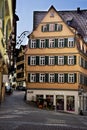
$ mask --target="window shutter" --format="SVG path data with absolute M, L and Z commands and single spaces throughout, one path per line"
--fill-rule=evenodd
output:
M 39 82 L 39 73 L 36 73 L 36 82 Z
M 49 76 L 47 72 L 45 75 L 45 82 L 49 82 Z
M 55 39 L 55 47 L 58 47 L 58 39 Z
M 49 63 L 49 57 L 47 56 L 45 56 L 45 65 L 48 65 Z
M 75 72 L 74 77 L 74 81 L 76 84 L 77 80 L 77 74 Z
M 58 31 L 62 31 L 63 27 L 62 23 L 61 25 L 60 23 L 60 30 Z
M 31 48 L 31 39 L 29 39 L 28 44 L 29 44 L 29 48 Z
M 47 24 L 47 31 L 49 31 L 49 24 Z
M 64 75 L 65 80 L 64 78 L 65 82 L 68 82 L 68 74 L 66 74 L 68 73 L 64 74 Z
M 55 65 L 58 65 L 58 56 L 55 56 Z
M 68 45 L 68 38 L 65 38 L 64 41 L 64 46 L 67 47 Z
M 36 48 L 39 48 L 40 40 L 38 39 L 36 39 Z
M 30 82 L 30 72 L 28 75 L 28 82 Z
M 76 64 L 76 56 L 74 56 L 74 64 Z
M 39 65 L 39 56 L 36 56 L 36 65 Z
M 43 26 L 41 26 L 41 30 L 43 33 Z
M 30 55 L 28 58 L 28 65 L 30 65 Z
M 55 73 L 55 82 L 58 82 L 58 75 L 59 74 Z
M 57 24 L 55 24 L 55 31 L 57 31 Z
M 49 39 L 45 39 L 46 47 L 49 48 Z
M 67 64 L 67 56 L 64 56 L 64 64 Z

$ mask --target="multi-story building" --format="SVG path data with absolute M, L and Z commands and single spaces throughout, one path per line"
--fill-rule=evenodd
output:
M 17 49 L 17 54 L 16 67 L 16 77 L 17 89 L 24 89 L 26 86 L 26 82 L 25 69 L 25 55 L 26 45 L 21 45 L 19 49 Z
M 14 50 L 13 46 L 15 46 L 15 42 L 14 45 L 13 45 L 11 41 L 12 41 L 11 36 L 13 36 L 12 33 L 15 32 L 15 30 L 14 32 L 16 26 L 15 23 L 16 20 L 15 15 L 15 10 L 16 0 L 0 0 L 0 101 L 3 100 L 4 97 L 5 87 L 4 87 L 6 83 L 8 86 L 9 82 L 8 76 L 9 70 L 9 66 L 11 59 L 10 61 L 10 57 L 11 57 L 13 56 L 9 54 L 13 53 L 13 48 Z M 16 38 L 15 34 L 14 37 Z
M 62 111 L 78 114 L 80 109 L 81 110 L 87 110 L 87 17 L 86 19 L 87 14 L 87 10 L 80 10 L 80 8 L 77 8 L 77 10 L 63 11 L 57 11 L 52 5 L 48 11 L 34 11 L 33 32 L 28 36 L 29 40 L 29 48 L 26 52 L 26 63 L 25 61 L 26 67 L 26 73 L 27 95 L 27 100 L 30 101 L 36 101 L 39 99 L 45 99 L 45 102 L 46 100 L 48 106 L 53 105 L 54 107 L 55 105 L 57 110 L 64 110 Z

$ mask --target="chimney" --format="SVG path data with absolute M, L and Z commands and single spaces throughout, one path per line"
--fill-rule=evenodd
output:
M 77 13 L 80 13 L 80 7 L 77 8 Z

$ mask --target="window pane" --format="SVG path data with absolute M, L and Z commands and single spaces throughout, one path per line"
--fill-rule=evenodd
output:
M 58 74 L 58 81 L 59 83 L 63 83 L 64 81 L 64 74 Z
M 54 48 L 55 47 L 55 43 L 54 39 L 49 39 L 49 48 Z
M 40 82 L 45 82 L 45 74 L 40 74 Z
M 31 48 L 36 48 L 36 40 L 31 40 Z
M 55 81 L 55 77 L 54 74 L 49 74 L 49 82 L 54 82 Z
M 64 65 L 64 56 L 58 56 L 58 65 Z
M 74 63 L 74 56 L 68 56 L 68 65 L 73 65 Z
M 36 82 L 36 74 L 30 74 L 30 82 Z
M 49 56 L 49 65 L 54 65 L 55 60 L 54 57 L 55 56 Z
M 64 39 L 58 39 L 58 47 L 64 47 Z
M 36 57 L 35 56 L 31 56 L 30 59 L 30 65 L 36 65 Z
M 75 97 L 73 96 L 68 96 L 66 97 L 67 99 L 66 98 L 67 104 L 67 110 L 70 111 L 75 111 Z
M 45 48 L 45 40 L 43 39 L 41 40 L 40 41 L 40 48 Z
M 74 74 L 68 74 L 68 82 L 70 83 L 74 83 Z
M 40 56 L 40 65 L 45 65 L 45 56 Z

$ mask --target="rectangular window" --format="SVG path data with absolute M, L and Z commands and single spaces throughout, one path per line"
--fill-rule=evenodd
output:
M 54 48 L 55 46 L 55 40 L 53 39 L 49 39 L 49 48 Z
M 68 47 L 74 47 L 74 38 L 68 38 Z
M 31 48 L 36 48 L 36 40 L 34 39 L 35 40 L 31 40 Z
M 64 81 L 64 74 L 58 74 L 58 81 L 59 83 L 63 83 Z
M 54 56 L 49 56 L 49 65 L 54 65 L 55 63 L 55 61 Z
M 61 31 L 62 29 L 62 25 L 60 24 L 55 25 L 57 26 L 56 29 L 56 31 Z
M 45 48 L 45 39 L 41 39 L 40 42 L 40 48 Z
M 55 29 L 55 24 L 49 24 L 49 31 L 54 31 Z
M 30 65 L 36 65 L 36 56 L 31 56 L 30 59 Z
M 30 82 L 36 82 L 36 74 L 30 74 Z
M 41 65 L 45 65 L 45 56 L 40 56 L 40 59 L 39 64 Z
M 49 74 L 49 82 L 52 82 L 50 83 L 55 82 L 55 78 L 54 74 Z
M 58 39 L 58 47 L 62 48 L 63 46 L 64 48 L 64 39 Z
M 74 83 L 75 79 L 74 78 L 74 74 L 68 74 L 68 82 L 70 83 Z
M 45 32 L 47 31 L 47 25 L 43 25 L 42 27 L 43 27 L 42 31 Z
M 66 102 L 67 106 L 67 111 L 75 111 L 75 97 L 73 96 L 67 96 L 66 98 L 67 104 Z
M 45 74 L 40 74 L 39 81 L 41 82 L 45 82 Z
M 64 56 L 58 56 L 58 65 L 64 65 Z
M 74 56 L 68 56 L 68 65 L 73 65 L 74 63 Z

